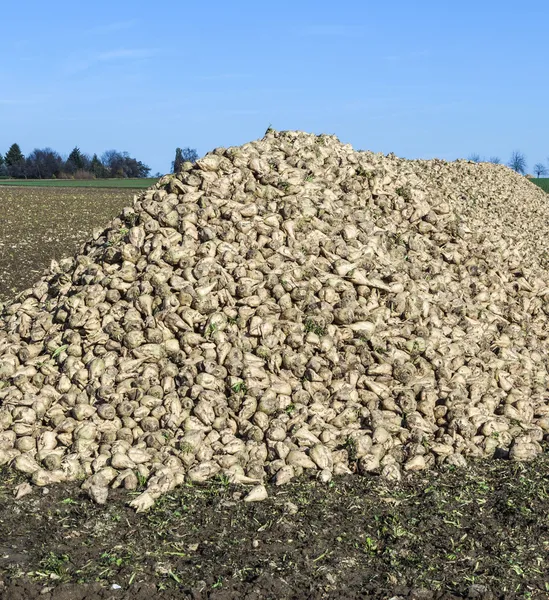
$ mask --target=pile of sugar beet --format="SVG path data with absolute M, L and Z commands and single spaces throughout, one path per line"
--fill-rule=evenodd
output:
M 164 176 L 70 258 L 53 264 L 47 275 L 0 310 L 0 462 L 24 473 L 38 486 L 78 479 L 96 502 L 106 502 L 109 487 L 134 490 L 146 481 L 146 490 L 130 504 L 144 511 L 162 494 L 187 481 L 198 483 L 217 477 L 250 486 L 247 501 L 264 499 L 266 481 L 280 485 L 306 473 L 324 482 L 344 473 L 375 474 L 396 482 L 408 473 L 443 465 L 466 466 L 468 459 L 498 457 L 524 461 L 538 455 L 549 436 L 548 339 L 549 333 L 549 231 L 547 194 L 506 167 L 466 162 L 414 161 L 354 150 L 331 136 L 269 130 L 263 139 L 237 147 L 217 149 L 175 175 Z

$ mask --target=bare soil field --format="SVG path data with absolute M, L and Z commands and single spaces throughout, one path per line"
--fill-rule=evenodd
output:
M 549 537 L 547 511 L 549 494 L 548 459 L 546 455 L 528 465 L 497 461 L 476 463 L 465 470 L 448 468 L 443 472 L 410 475 L 395 487 L 374 476 L 337 478 L 329 487 L 304 479 L 270 491 L 269 500 L 255 504 L 242 503 L 242 489 L 218 480 L 203 486 L 184 486 L 161 498 L 148 513 L 139 515 L 127 506 L 130 495 L 116 491 L 107 506 L 96 506 L 75 484 L 35 490 L 16 502 L 11 492 L 20 478 L 5 470 L 0 472 L 0 598 L 21 600 L 29 598 L 62 599 L 161 598 L 218 599 L 385 598 L 444 599 L 459 598 L 548 598 Z
M 4 179 L 0 178 L 0 186 L 33 187 L 60 188 L 58 187 L 74 188 L 89 187 L 93 188 L 130 189 L 144 189 L 154 184 L 158 180 L 155 178 L 120 178 L 98 179 Z
M 389 483 L 376 475 L 335 477 L 327 486 L 303 477 L 281 487 L 268 486 L 269 498 L 261 503 L 243 503 L 244 490 L 219 477 L 205 485 L 185 485 L 160 498 L 148 513 L 138 514 L 127 505 L 143 488 L 131 492 L 112 490 L 108 505 L 98 506 L 74 483 L 35 489 L 17 501 L 13 490 L 26 479 L 7 468 L 0 469 L 0 599 L 69 600 L 169 598 L 193 599 L 410 598 L 421 600 L 463 598 L 494 599 L 549 598 L 549 457 L 546 452 L 529 463 L 513 463 L 505 460 L 473 461 L 465 469 L 448 465 L 431 472 L 405 473 L 400 484 Z M 102 226 L 132 200 L 131 190 L 0 188 L 0 299 L 7 299 L 34 282 L 53 259 L 71 255 L 91 234 L 93 227 Z
M 2 186 L 0 190 L 0 301 L 10 298 L 40 277 L 53 260 L 72 255 L 85 240 L 89 238 L 94 227 L 103 226 L 125 206 L 132 204 L 133 195 L 140 190 L 121 189 L 71 188 L 67 187 L 49 188 Z

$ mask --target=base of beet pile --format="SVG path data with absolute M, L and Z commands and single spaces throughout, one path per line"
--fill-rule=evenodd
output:
M 265 500 L 268 480 L 280 486 L 305 473 L 327 485 L 335 475 L 379 473 L 388 482 L 400 482 L 404 474 L 439 466 L 462 467 L 471 458 L 500 456 L 519 462 L 539 455 L 549 430 L 548 358 L 549 300 L 547 200 L 544 192 L 503 166 L 463 162 L 409 161 L 354 150 L 331 136 L 271 131 L 262 140 L 229 149 L 218 148 L 194 164 L 185 163 L 180 174 L 165 176 L 80 249 L 80 254 L 53 265 L 50 273 L 2 309 L 0 320 L 0 461 L 26 474 L 37 487 L 77 480 L 95 501 L 104 505 L 112 488 L 144 489 L 130 504 L 140 512 L 151 508 L 155 500 L 185 482 L 202 483 L 213 478 L 249 486 L 245 501 Z M 16 492 L 21 497 L 31 489 L 23 482 Z
M 300 477 L 281 487 L 269 486 L 269 498 L 259 503 L 242 503 L 246 490 L 216 478 L 200 486 L 183 485 L 160 498 L 146 514 L 137 514 L 128 505 L 128 495 L 138 495 L 144 486 L 133 492 L 111 490 L 108 504 L 98 507 L 76 483 L 63 483 L 46 489 L 34 487 L 31 493 L 16 501 L 11 490 L 24 476 L 0 468 L 0 600 L 138 600 L 144 598 L 190 600 L 328 599 L 385 600 L 389 598 L 428 600 L 463 598 L 488 600 L 547 599 L 548 541 L 549 453 L 527 462 L 472 460 L 466 469 L 451 467 L 404 475 L 398 487 L 379 477 L 344 476 L 327 485 Z

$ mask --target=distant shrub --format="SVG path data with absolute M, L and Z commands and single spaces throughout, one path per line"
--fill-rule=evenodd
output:
M 91 180 L 96 178 L 94 174 L 92 172 L 85 170 L 80 169 L 76 171 L 74 175 L 74 179 L 83 180 Z

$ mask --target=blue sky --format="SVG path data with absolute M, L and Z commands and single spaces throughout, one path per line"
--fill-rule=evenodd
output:
M 547 74 L 549 3 L 535 0 L 523 4 L 506 0 L 449 1 L 445 0 L 339 1 L 279 0 L 272 2 L 242 0 L 201 2 L 101 0 L 93 2 L 30 1 L 4 3 L 1 10 L 0 63 L 0 153 L 17 141 L 25 154 L 47 145 L 67 155 L 76 144 L 88 154 L 109 149 L 125 150 L 157 171 L 168 172 L 176 146 L 193 146 L 201 154 L 219 146 L 239 145 L 262 136 L 269 123 L 276 129 L 296 129 L 319 133 L 332 133 L 355 147 L 412 158 L 455 158 L 477 153 L 487 157 L 496 155 L 507 161 L 515 148 L 525 152 L 530 172 L 535 162 L 547 162 L 549 78 Z

